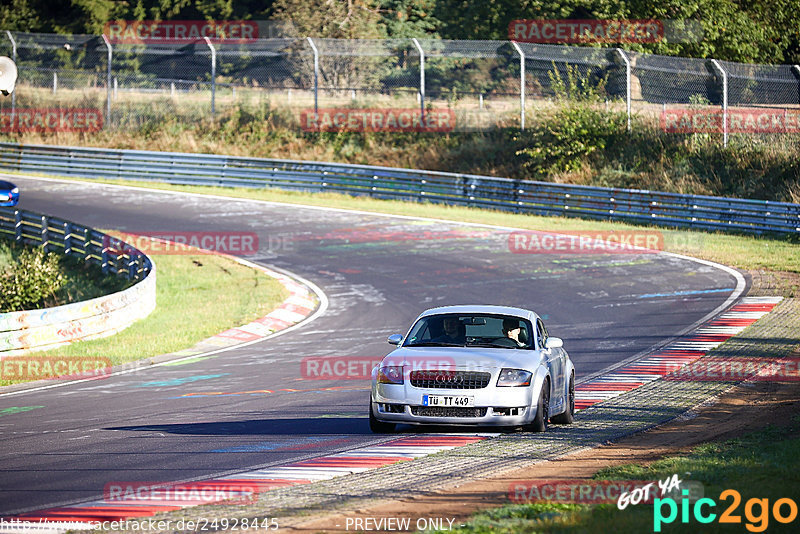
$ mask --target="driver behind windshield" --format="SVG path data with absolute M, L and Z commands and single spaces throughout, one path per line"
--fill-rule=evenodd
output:
M 466 328 L 457 317 L 445 317 L 442 324 L 444 332 L 442 335 L 432 340 L 433 341 L 439 343 L 457 344 L 462 345 L 466 343 Z

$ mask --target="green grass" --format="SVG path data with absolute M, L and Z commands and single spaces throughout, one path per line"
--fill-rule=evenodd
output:
M 165 190 L 219 195 L 232 197 L 392 214 L 433 218 L 473 223 L 496 225 L 532 230 L 641 230 L 643 226 L 607 221 L 591 221 L 574 218 L 532 216 L 482 209 L 393 200 L 383 200 L 332 193 L 305 193 L 271 189 L 257 189 L 174 185 L 170 184 L 116 180 L 91 180 L 97 182 Z M 741 269 L 759 269 L 800 273 L 800 242 L 795 238 L 763 237 L 688 230 L 675 230 L 653 227 L 664 234 L 664 250 L 721 263 Z M 788 287 L 787 297 L 800 294 L 800 287 Z
M 150 357 L 187 348 L 204 339 L 267 314 L 289 295 L 279 282 L 263 273 L 224 257 L 211 255 L 177 255 L 151 254 L 157 266 L 157 307 L 150 315 L 111 337 L 76 343 L 53 350 L 33 353 L 40 356 L 67 357 L 89 356 L 109 358 L 114 365 Z M 6 385 L 13 382 L 0 380 L 0 385 Z
M 733 513 L 741 517 L 741 524 L 722 525 L 717 521 L 703 525 L 695 520 L 691 512 L 687 524 L 681 524 L 680 505 L 677 519 L 670 524 L 662 525 L 662 533 L 748 532 L 747 524 L 758 526 L 762 524 L 760 508 L 752 507 L 753 517 L 747 518 L 745 511 L 746 503 L 752 498 L 769 499 L 770 513 L 775 500 L 788 497 L 800 506 L 800 479 L 797 475 L 800 464 L 800 426 L 796 417 L 792 425 L 785 427 L 770 427 L 734 440 L 708 443 L 697 447 L 687 456 L 665 458 L 646 466 L 631 464 L 606 469 L 596 474 L 595 479 L 626 480 L 663 480 L 677 474 L 681 479 L 702 482 L 705 497 L 718 503 L 714 510 L 704 506 L 703 513 L 714 512 L 718 517 L 732 502 L 731 498 L 720 499 L 721 492 L 730 488 L 741 493 L 741 502 Z M 653 505 L 639 504 L 620 511 L 614 503 L 592 506 L 544 501 L 534 503 L 509 505 L 476 513 L 465 525 L 449 532 L 468 533 L 573 533 L 596 532 L 643 533 L 653 532 Z M 797 532 L 800 518 L 788 524 L 781 524 L 770 516 L 767 520 L 767 532 Z M 784 505 L 781 513 L 788 516 L 788 506 Z

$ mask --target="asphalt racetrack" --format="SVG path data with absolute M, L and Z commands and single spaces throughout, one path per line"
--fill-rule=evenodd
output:
M 101 228 L 133 232 L 257 232 L 260 253 L 247 259 L 295 273 L 319 286 L 330 301 L 327 311 L 313 322 L 273 339 L 234 349 L 188 364 L 157 367 L 100 380 L 0 396 L 0 409 L 38 407 L 0 417 L 0 516 L 99 498 L 106 483 L 124 481 L 188 481 L 328 454 L 393 438 L 371 434 L 367 425 L 368 380 L 324 381 L 303 379 L 301 359 L 314 356 L 382 356 L 388 353 L 387 335 L 404 331 L 423 309 L 443 305 L 478 303 L 528 307 L 542 314 L 552 336 L 562 337 L 575 365 L 579 381 L 660 345 L 707 316 L 744 289 L 742 279 L 718 267 L 666 254 L 513 254 L 508 247 L 509 230 L 241 200 L 214 198 L 13 176 L 22 193 L 21 207 Z M 400 427 L 402 433 L 421 432 L 417 427 Z M 271 390 L 275 393 L 242 394 L 254 390 Z M 214 313 L 214 302 L 208 302 L 208 313 Z

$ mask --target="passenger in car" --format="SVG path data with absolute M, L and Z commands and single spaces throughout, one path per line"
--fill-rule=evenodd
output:
M 522 333 L 522 329 L 518 320 L 508 319 L 504 319 L 503 322 L 503 328 L 502 326 L 503 333 L 506 337 L 515 340 L 519 347 L 525 346 L 526 344 L 520 336 L 525 334 Z

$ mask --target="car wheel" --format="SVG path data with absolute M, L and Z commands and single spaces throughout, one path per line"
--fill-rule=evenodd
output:
M 567 394 L 567 408 L 564 413 L 552 417 L 550 422 L 557 424 L 570 424 L 574 422 L 575 402 L 575 396 L 574 373 L 570 377 Z
M 380 421 L 375 418 L 373 410 L 373 404 L 370 400 L 369 415 L 369 423 L 370 429 L 373 433 L 377 433 L 381 434 L 386 433 L 391 433 L 395 431 L 396 425 L 395 423 L 389 423 Z
M 549 417 L 550 385 L 549 377 L 543 383 L 539 398 L 535 417 L 532 422 L 524 427 L 525 430 L 533 432 L 545 432 L 547 428 Z

